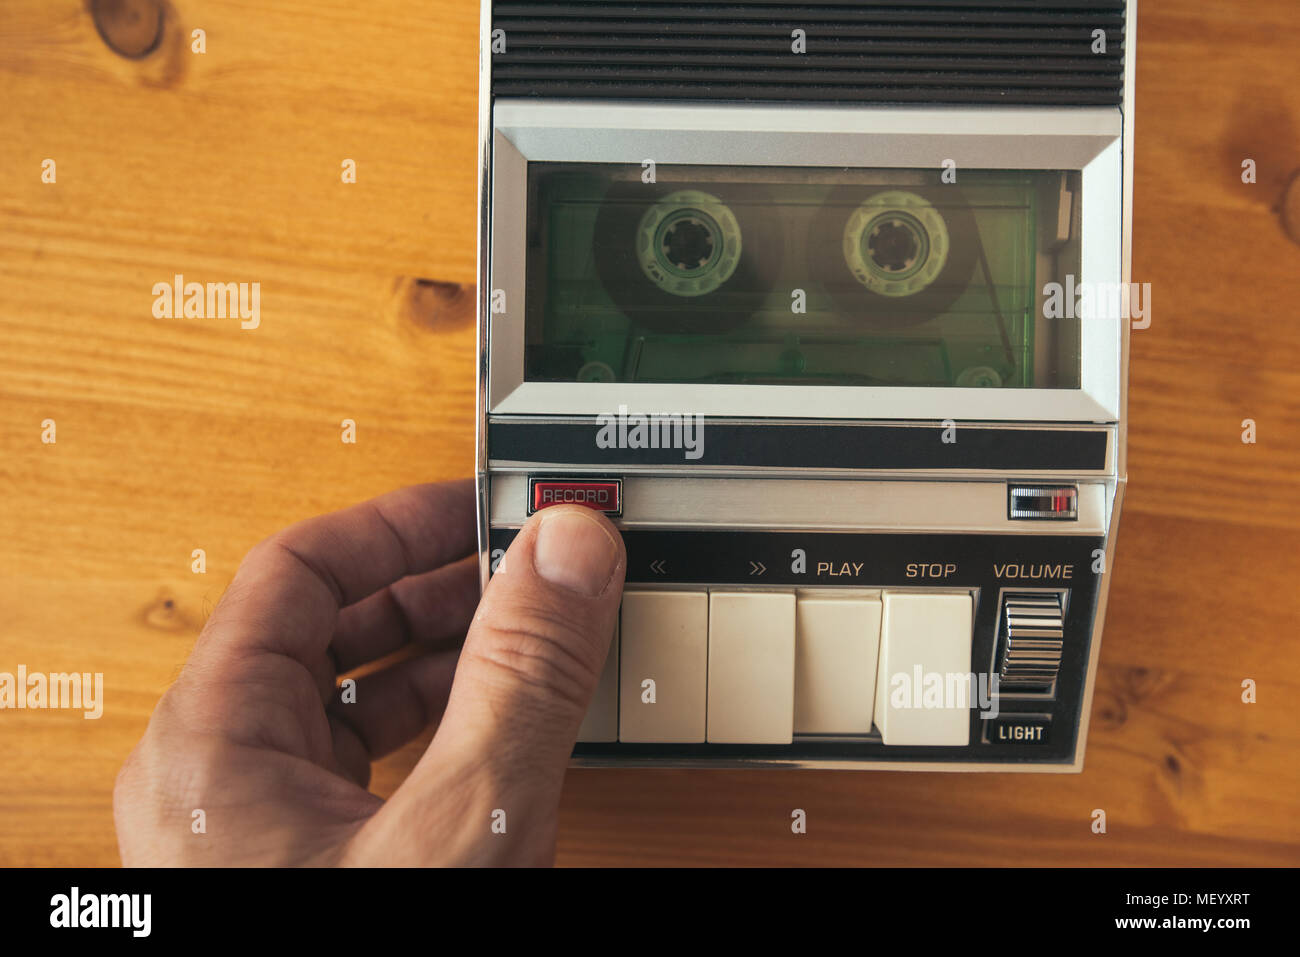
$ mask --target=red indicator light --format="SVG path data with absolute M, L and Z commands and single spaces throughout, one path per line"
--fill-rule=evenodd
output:
M 1078 518 L 1078 489 L 1071 486 L 1010 486 L 1008 498 L 1008 518 L 1015 520 L 1047 519 L 1052 520 L 1074 520 Z

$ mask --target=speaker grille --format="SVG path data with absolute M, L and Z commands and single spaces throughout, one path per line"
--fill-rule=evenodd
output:
M 598 99 L 687 99 L 875 103 L 1117 105 L 1123 94 L 1125 0 L 904 0 L 797 4 L 762 0 L 727 3 L 636 2 L 601 0 L 493 3 L 493 29 L 504 31 L 505 51 L 492 54 L 494 95 Z M 793 31 L 804 30 L 806 51 L 795 53 Z M 1093 52 L 1095 30 L 1105 31 L 1105 52 Z

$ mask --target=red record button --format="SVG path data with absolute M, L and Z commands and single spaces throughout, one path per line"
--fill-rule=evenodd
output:
M 532 492 L 531 513 L 553 505 L 572 504 L 583 506 L 607 513 L 618 514 L 620 510 L 620 482 L 616 480 L 600 481 L 559 481 L 538 479 L 532 481 Z

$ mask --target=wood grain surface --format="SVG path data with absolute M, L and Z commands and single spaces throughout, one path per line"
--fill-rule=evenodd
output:
M 284 524 L 407 484 L 472 472 L 477 2 L 169 0 L 160 37 L 132 14 L 149 3 L 7 0 L 0 11 L 0 670 L 104 672 L 106 709 L 99 722 L 61 711 L 0 711 L 0 865 L 117 864 L 110 800 L 114 776 L 247 548 Z M 1300 862 L 1300 507 L 1300 247 L 1285 223 L 1300 224 L 1300 197 L 1284 195 L 1300 167 L 1300 10 L 1292 0 L 1141 0 L 1133 280 L 1152 283 L 1153 324 L 1132 336 L 1129 478 L 1085 769 L 1081 775 L 628 771 L 571 771 L 565 790 L 559 856 L 561 864 L 1294 864 Z M 198 281 L 260 281 L 262 324 L 153 318 L 151 286 L 178 273 Z M 375 790 L 391 792 L 420 752 L 418 741 L 376 767 Z M 808 834 L 791 834 L 791 809 L 807 810 Z M 340 443 L 341 419 L 357 421 L 357 444 Z M 1258 703 L 1241 703 L 1242 678 L 1258 681 Z M 1091 833 L 1092 809 L 1107 810 L 1108 833 Z M 190 573 L 194 548 L 206 550 L 207 574 Z M 56 420 L 57 444 L 41 443 L 42 420 Z M 343 160 L 356 160 L 356 185 L 340 183 Z M 1257 444 L 1240 441 L 1245 418 L 1257 421 Z M 1258 183 L 1242 184 L 1245 158 L 1257 161 Z M 205 30 L 206 53 L 191 52 L 192 29 Z M 56 183 L 41 182 L 43 160 L 56 160 Z M 108 29 L 98 31 L 90 7 L 105 7 Z

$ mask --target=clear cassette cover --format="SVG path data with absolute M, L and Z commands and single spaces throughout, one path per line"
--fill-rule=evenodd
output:
M 1078 274 L 1080 251 L 1077 229 L 1080 188 L 1078 171 L 948 171 L 960 181 L 946 182 L 943 170 L 679 166 L 655 171 L 654 183 L 641 166 L 574 163 L 529 163 L 525 377 L 530 381 L 1027 388 L 1079 388 L 1079 332 L 1076 318 L 1044 318 L 1045 286 Z

